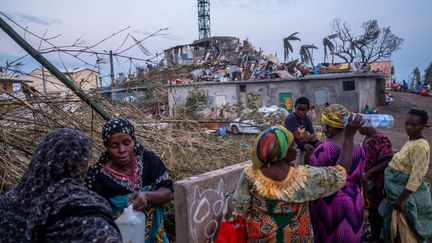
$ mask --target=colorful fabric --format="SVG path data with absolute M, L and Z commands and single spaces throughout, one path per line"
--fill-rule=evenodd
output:
M 346 185 L 335 193 L 324 198 L 311 202 L 310 206 L 311 220 L 315 235 L 315 242 L 323 243 L 328 242 L 350 242 L 355 243 L 361 241 L 364 215 L 364 207 L 361 191 L 361 180 L 364 173 L 365 164 L 363 148 L 358 143 L 353 150 L 352 161 L 352 165 L 348 173 Z M 341 153 L 341 149 L 331 141 L 328 140 L 317 147 L 310 160 L 312 166 L 322 167 L 323 166 L 335 166 Z
M 90 167 L 85 183 L 88 187 L 110 201 L 115 213 L 127 206 L 123 199 L 135 191 L 150 190 L 156 190 L 163 186 L 173 191 L 173 182 L 162 161 L 154 152 L 146 150 L 142 145 L 136 142 L 135 151 L 136 160 L 135 165 L 134 176 L 131 178 L 116 173 L 104 165 L 110 160 L 109 154 L 105 152 L 99 159 L 96 164 Z M 147 216 L 146 221 L 147 226 L 146 229 L 147 235 L 146 242 L 167 242 L 167 238 L 163 225 L 163 210 L 161 206 L 156 205 L 152 205 L 145 210 Z M 118 204 L 118 198 L 122 203 Z
M 432 234 L 432 206 L 430 188 L 428 183 L 424 180 L 422 182 L 417 188 L 404 202 L 402 211 L 404 218 L 408 224 L 404 224 L 402 220 L 398 225 L 399 218 L 395 217 L 394 220 L 392 216 L 394 213 L 393 207 L 400 195 L 406 187 L 409 182 L 411 175 L 405 173 L 390 167 L 385 170 L 385 190 L 387 202 L 384 212 L 383 237 L 386 242 L 391 242 L 392 228 L 395 229 L 396 227 L 403 228 L 409 226 L 416 236 L 419 241 L 426 241 Z M 396 235 L 394 231 L 392 235 Z M 408 241 L 412 243 L 416 241 Z
M 291 132 L 290 132 L 285 128 L 281 126 L 275 126 L 265 130 L 259 135 L 255 141 L 255 145 L 251 154 L 253 166 L 256 168 L 260 168 L 261 166 L 273 163 L 281 160 L 286 157 L 287 152 L 294 138 Z
M 134 132 L 135 131 L 134 127 L 130 122 L 129 120 L 123 117 L 115 117 L 109 121 L 103 126 L 102 131 L 102 139 L 104 143 L 105 144 L 106 144 L 111 136 L 118 133 L 126 133 L 130 135 L 133 139 L 135 139 Z
M 373 137 L 366 137 L 362 145 L 365 153 L 366 167 L 366 172 L 386 161 L 390 161 L 393 155 L 393 151 L 391 143 L 389 139 L 385 135 L 378 131 Z M 373 183 L 373 187 L 368 189 L 367 197 L 370 203 L 368 210 L 369 222 L 371 226 L 371 232 L 374 237 L 378 239 L 380 235 L 382 226 L 382 218 L 378 212 L 378 208 L 380 204 L 385 197 L 383 192 L 384 188 L 384 170 L 383 172 L 376 173 L 367 179 Z
M 428 141 L 425 139 L 416 139 L 418 140 L 407 141 L 403 146 L 399 152 L 395 154 L 392 160 L 389 164 L 389 167 L 410 175 L 408 182 L 405 187 L 407 189 L 411 191 L 416 191 L 418 187 L 422 184 L 428 170 L 430 159 L 430 147 Z
M 86 188 L 82 183 L 87 171 L 88 163 L 91 154 L 90 139 L 83 133 L 72 129 L 63 128 L 55 130 L 47 135 L 38 146 L 26 172 L 17 186 L 13 189 L 0 197 L 0 242 L 34 242 L 41 238 L 43 242 L 90 242 L 94 241 L 103 242 L 121 242 L 121 235 L 113 225 L 112 219 L 102 216 L 111 212 L 111 207 L 104 198 Z M 75 214 L 65 218 L 57 217 L 67 208 L 72 208 L 92 209 L 92 213 L 81 215 Z
M 146 218 L 145 243 L 159 242 L 168 242 L 168 238 L 163 229 L 163 224 L 164 214 L 163 207 L 159 205 L 155 205 L 152 207 L 147 207 L 143 213 L 145 214 Z M 130 193 L 125 195 L 120 195 L 113 197 L 109 199 L 111 206 L 112 204 L 113 215 L 117 218 L 122 213 L 124 209 L 128 207 L 128 200 Z M 148 191 L 155 191 L 150 187 L 145 186 L 141 191 L 145 192 Z
M 350 113 L 344 106 L 337 104 L 333 104 L 329 106 L 322 109 L 321 119 L 322 123 L 335 128 L 344 128 L 345 120 L 346 117 L 349 117 Z
M 308 202 L 315 199 L 332 194 L 340 188 L 345 185 L 346 175 L 346 171 L 342 166 L 317 168 L 309 166 L 297 166 L 293 165 L 290 169 L 285 179 L 281 181 L 275 181 L 264 176 L 260 170 L 250 166 L 246 168 L 241 175 L 237 188 L 234 194 L 234 202 L 237 212 L 245 216 L 247 223 L 248 238 L 250 242 L 313 242 L 313 232 L 310 224 Z

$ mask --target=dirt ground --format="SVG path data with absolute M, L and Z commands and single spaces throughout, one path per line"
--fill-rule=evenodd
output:
M 388 129 L 384 129 L 380 130 L 386 135 L 387 135 L 392 143 L 394 150 L 399 150 L 408 139 L 408 137 L 405 132 L 404 124 L 406 115 L 410 109 L 414 108 L 418 109 L 422 109 L 428 112 L 429 117 L 428 126 L 424 129 L 423 134 L 428 141 L 431 146 L 432 144 L 432 97 L 424 97 L 417 94 L 408 93 L 404 92 L 391 92 L 392 97 L 394 98 L 394 102 L 387 106 L 378 107 L 378 113 L 389 114 L 394 116 L 395 120 L 395 124 L 392 128 Z M 357 133 L 356 140 L 358 141 L 362 141 L 364 137 Z M 429 175 L 432 175 L 432 169 L 430 165 L 429 170 Z M 432 156 L 431 161 L 432 163 Z
M 383 131 L 390 139 L 395 149 L 399 149 L 407 140 L 407 136 L 405 132 L 405 124 L 404 124 L 406 115 L 410 109 L 414 108 L 418 109 L 422 109 L 429 113 L 429 117 L 432 117 L 432 97 L 424 97 L 417 94 L 408 93 L 400 92 L 393 92 L 392 95 L 394 99 L 393 103 L 387 106 L 382 107 L 378 107 L 379 113 L 392 114 L 395 118 L 395 126 L 390 129 L 383 129 Z M 432 141 L 432 119 L 429 118 L 428 127 L 424 129 L 424 135 L 430 144 Z

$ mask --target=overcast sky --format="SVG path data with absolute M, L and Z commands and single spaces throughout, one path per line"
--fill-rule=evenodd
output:
M 406 79 L 416 66 L 422 71 L 432 62 L 432 48 L 430 44 L 432 37 L 432 0 L 365 0 L 361 1 L 339 0 L 211 0 L 211 35 L 236 36 L 242 40 L 249 39 L 256 48 L 261 47 L 266 54 L 277 53 L 279 60 L 283 58 L 283 38 L 295 32 L 300 32 L 301 43 L 295 43 L 293 57 L 298 57 L 299 45 L 304 44 L 315 44 L 320 49 L 314 52 L 315 63 L 322 62 L 322 38 L 331 33 L 330 24 L 334 18 L 339 18 L 359 33 L 361 24 L 369 19 L 377 19 L 381 27 L 390 26 L 394 33 L 405 40 L 401 49 L 392 56 L 391 60 L 395 67 L 397 80 Z M 131 0 L 127 1 L 103 0 L 79 0 L 69 1 L 47 0 L 0 0 L 0 10 L 24 27 L 38 35 L 47 37 L 60 36 L 50 41 L 57 46 L 73 44 L 79 37 L 87 45 L 92 45 L 126 27 L 130 28 L 97 46 L 94 50 L 101 51 L 116 50 L 129 34 L 139 40 L 151 33 L 163 28 L 169 28 L 160 35 L 148 39 L 142 43 L 153 54 L 176 45 L 190 43 L 198 38 L 197 17 L 197 0 L 167 0 L 153 1 Z M 26 53 L 0 29 L 0 65 Z M 116 72 L 128 72 L 131 62 L 119 59 L 115 63 Z M 62 54 L 61 58 L 70 67 L 83 67 L 82 63 L 72 57 Z M 146 59 L 151 56 L 145 56 L 138 48 L 134 48 L 124 54 Z M 36 64 L 28 58 L 23 60 L 26 65 L 23 70 L 32 70 Z M 25 38 L 35 47 L 39 47 L 39 41 L 26 33 Z M 60 60 L 58 55 L 52 54 L 45 56 L 59 66 Z M 119 51 L 133 44 L 132 39 L 128 38 L 126 42 Z M 10 25 L 21 34 L 25 33 L 9 21 Z M 47 44 L 42 44 L 42 48 L 50 46 Z M 90 56 L 89 62 L 95 64 Z

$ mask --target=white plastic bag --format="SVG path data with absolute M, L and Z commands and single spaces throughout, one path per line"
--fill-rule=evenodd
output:
M 123 242 L 134 243 L 141 243 L 145 242 L 145 226 L 146 218 L 143 212 L 133 210 L 133 205 L 129 205 L 123 212 L 115 221 L 116 225 L 119 227 Z

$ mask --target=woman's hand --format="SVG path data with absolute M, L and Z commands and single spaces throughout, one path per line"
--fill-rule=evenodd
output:
M 364 123 L 363 118 L 362 119 L 361 115 L 356 115 L 353 119 L 353 115 L 351 114 L 348 119 L 348 122 L 344 130 L 345 137 L 353 138 L 355 135 L 357 131 Z
M 397 200 L 394 206 L 393 207 L 394 209 L 399 211 L 402 212 L 404 205 L 405 200 L 411 195 L 412 191 L 409 190 L 405 188 L 400 195 Z
M 356 114 L 354 120 L 352 115 L 350 115 L 346 126 L 344 130 L 344 139 L 340 156 L 339 157 L 337 164 L 342 166 L 347 172 L 351 168 L 352 162 L 352 153 L 354 144 L 353 142 L 354 136 L 359 128 L 363 125 L 364 121 L 363 121 L 361 116 L 357 115 Z
M 400 211 L 401 213 L 404 205 L 404 201 L 403 201 L 399 199 L 398 199 L 395 204 L 394 207 L 394 209 Z
M 129 197 L 129 204 L 132 204 L 134 209 L 140 211 L 142 211 L 147 207 L 148 203 L 148 193 L 146 192 L 133 192 Z

